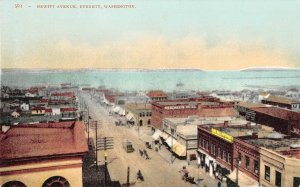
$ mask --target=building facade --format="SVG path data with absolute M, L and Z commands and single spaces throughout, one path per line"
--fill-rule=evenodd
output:
M 210 117 L 234 116 L 238 115 L 236 114 L 232 103 L 228 103 L 220 102 L 220 100 L 216 98 L 210 97 L 204 97 L 197 98 L 182 99 L 174 100 L 170 100 L 155 102 L 152 103 L 152 122 L 153 128 L 161 130 L 163 129 L 163 118 L 184 118 L 189 116 Z
M 248 111 L 246 115 L 246 119 L 252 122 L 265 125 L 272 127 L 275 131 L 280 132 L 284 134 L 298 136 L 300 136 L 300 113 L 289 110 L 283 109 L 276 107 L 262 107 L 260 108 L 253 108 Z
M 269 187 L 284 187 L 288 186 L 293 187 L 299 187 L 300 185 L 300 162 L 299 158 L 300 154 L 300 150 L 297 151 L 298 158 L 294 157 L 286 156 L 269 149 L 265 148 L 261 148 L 260 151 L 260 183 L 262 186 Z
M 131 120 L 133 120 L 135 124 L 141 126 L 146 126 L 144 125 L 150 126 L 151 124 L 151 115 L 152 117 L 151 105 L 149 104 L 143 103 L 130 103 L 125 105 L 125 112 L 126 114 L 130 113 L 132 118 L 134 118 Z M 125 115 L 128 116 L 130 115 Z M 126 119 L 129 120 L 131 119 Z

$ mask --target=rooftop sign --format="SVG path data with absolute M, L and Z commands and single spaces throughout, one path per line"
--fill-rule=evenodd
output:
M 212 134 L 222 139 L 223 139 L 228 142 L 233 143 L 233 137 L 223 132 L 213 128 L 212 127 L 211 132 Z
M 197 107 L 193 105 L 182 105 L 178 106 L 166 106 L 165 109 L 167 110 L 182 109 L 192 109 L 190 108 L 196 109 Z

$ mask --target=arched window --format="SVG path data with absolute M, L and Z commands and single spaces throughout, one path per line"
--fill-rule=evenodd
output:
M 148 120 L 148 125 L 152 124 L 151 123 L 151 120 L 149 118 Z
M 23 183 L 19 181 L 10 181 L 2 185 L 2 187 L 25 187 L 27 186 Z
M 143 125 L 143 121 L 141 119 L 139 122 L 140 124 L 138 125 L 142 126 Z
M 60 176 L 56 176 L 52 177 L 46 180 L 42 186 L 43 187 L 70 187 L 70 185 L 68 181 L 64 178 Z

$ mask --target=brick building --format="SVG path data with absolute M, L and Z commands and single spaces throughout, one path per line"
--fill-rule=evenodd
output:
M 236 116 L 237 114 L 234 109 L 232 103 L 226 102 L 220 102 L 220 100 L 216 98 L 210 97 L 201 97 L 199 98 L 194 98 L 175 100 L 169 100 L 154 102 L 152 104 L 152 117 L 151 119 L 153 127 L 156 129 L 162 130 L 163 120 L 165 118 L 182 118 L 194 115 L 201 117 L 217 117 L 232 116 Z
M 276 107 L 263 107 L 259 108 L 253 108 L 248 111 L 246 115 L 246 119 L 253 122 L 260 124 L 266 125 L 272 127 L 276 131 L 289 135 L 300 136 L 300 113 Z
M 247 123 L 243 125 L 234 125 L 225 121 L 224 124 L 218 124 L 198 125 L 198 154 L 200 165 L 206 169 L 212 177 L 213 174 L 221 180 L 227 178 L 228 182 L 233 181 L 235 182 L 236 171 L 239 170 L 240 174 L 239 179 L 241 186 L 246 185 L 258 185 L 259 179 L 259 147 L 244 141 L 250 139 L 255 139 L 259 137 L 265 137 L 273 132 L 272 129 L 266 129 L 259 125 L 251 125 Z
M 150 98 L 151 101 L 158 101 L 167 100 L 167 96 L 168 97 L 166 93 L 160 90 L 151 90 L 153 91 L 149 91 L 146 95 Z

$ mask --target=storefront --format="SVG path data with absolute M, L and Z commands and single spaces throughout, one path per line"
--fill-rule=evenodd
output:
M 209 154 L 200 149 L 198 149 L 197 152 L 198 153 L 198 157 L 200 157 L 200 166 L 205 169 L 206 172 L 209 172 L 210 176 L 214 176 L 214 175 L 216 168 L 216 160 L 209 155 L 207 155 Z M 198 160 L 199 162 L 199 159 Z

